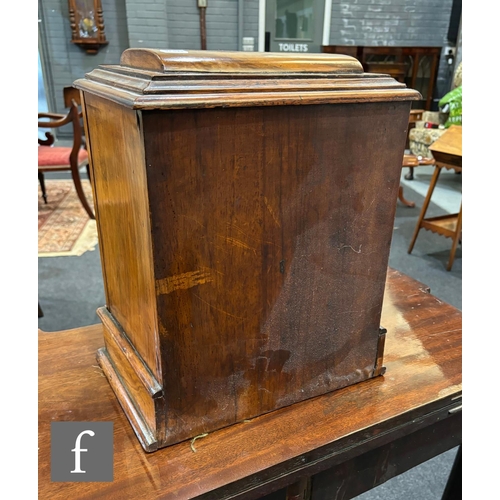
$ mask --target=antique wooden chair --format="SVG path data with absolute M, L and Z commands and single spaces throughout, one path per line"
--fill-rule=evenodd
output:
M 70 86 L 63 88 L 63 95 L 64 105 L 66 108 L 70 108 L 73 100 L 75 101 L 78 106 L 82 106 L 81 105 L 80 91 L 74 87 Z
M 49 132 L 45 133 L 46 139 L 39 139 L 38 156 L 38 177 L 45 203 L 47 203 L 47 194 L 46 194 L 44 173 L 58 171 L 70 171 L 72 176 L 76 191 L 83 206 L 91 219 L 96 219 L 83 190 L 80 176 L 79 169 L 85 165 L 89 176 L 88 157 L 87 151 L 83 146 L 83 129 L 81 123 L 81 113 L 75 100 L 71 99 L 69 106 L 69 110 L 67 114 L 45 113 L 38 113 L 38 128 L 58 128 L 71 123 L 73 130 L 73 143 L 72 147 L 54 146 L 54 136 Z

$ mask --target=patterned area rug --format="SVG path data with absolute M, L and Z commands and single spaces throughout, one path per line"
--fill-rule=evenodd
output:
M 95 220 L 91 220 L 80 202 L 72 180 L 53 180 L 49 179 L 45 182 L 46 186 L 48 203 L 44 203 L 41 192 L 40 186 L 38 186 L 38 257 L 79 256 L 86 252 L 95 250 L 98 240 Z M 92 192 L 89 180 L 82 179 L 82 186 L 92 208 Z

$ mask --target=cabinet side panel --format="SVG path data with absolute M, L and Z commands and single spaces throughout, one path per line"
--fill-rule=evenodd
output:
M 85 108 L 91 160 L 103 274 L 108 309 L 119 323 L 140 355 L 157 378 L 161 381 L 161 370 L 157 345 L 157 330 L 149 213 L 141 128 L 138 114 L 134 111 L 90 94 L 85 94 Z
M 207 110 L 149 111 L 143 114 L 147 174 L 150 199 L 158 315 L 164 371 L 164 387 L 168 407 L 167 434 L 179 440 L 371 378 L 378 356 L 380 318 L 409 111 L 409 102 Z

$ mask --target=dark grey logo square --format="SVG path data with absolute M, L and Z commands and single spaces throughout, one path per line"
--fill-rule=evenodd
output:
M 113 422 L 51 422 L 51 481 L 56 482 L 113 482 Z

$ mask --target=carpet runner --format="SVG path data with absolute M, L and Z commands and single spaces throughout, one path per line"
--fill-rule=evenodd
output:
M 71 256 L 79 256 L 86 252 L 95 250 L 98 240 L 95 220 L 91 220 L 80 202 L 72 180 L 45 180 L 48 204 L 45 204 L 41 194 L 40 186 L 38 186 L 38 257 Z M 82 179 L 83 189 L 92 207 L 92 192 L 90 182 L 86 179 Z

